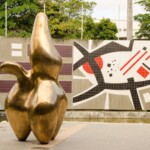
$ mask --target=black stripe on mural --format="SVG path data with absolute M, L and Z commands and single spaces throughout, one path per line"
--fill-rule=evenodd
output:
M 141 64 L 144 66 L 150 71 L 150 67 L 148 66 L 144 63 Z
M 5 80 L 0 80 L 0 93 L 8 93 L 16 81 L 13 80 L 11 81 L 12 80 L 6 81 L 7 80 L 3 81 Z M 70 81 L 61 81 L 59 82 L 66 93 L 71 93 L 72 91 L 72 82 Z
M 70 64 L 64 63 L 60 72 L 60 75 L 72 75 L 72 64 Z M 30 63 L 26 62 L 18 62 L 19 65 L 20 63 L 21 67 L 22 65 L 24 69 L 29 70 L 31 69 L 31 67 Z M 2 63 L 1 61 L 0 64 Z

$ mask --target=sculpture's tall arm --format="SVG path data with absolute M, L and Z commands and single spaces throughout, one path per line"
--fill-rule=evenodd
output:
M 45 74 L 55 79 L 57 79 L 59 73 L 62 65 L 62 60 L 60 56 L 52 42 L 52 39 L 49 33 L 48 25 L 48 21 L 47 16 L 43 13 L 39 13 L 36 17 L 34 24 L 31 40 L 31 52 L 30 59 L 31 63 L 34 73 L 41 74 Z

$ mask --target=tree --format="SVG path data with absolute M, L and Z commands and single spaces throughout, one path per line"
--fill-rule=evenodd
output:
M 81 0 L 51 0 L 46 2 L 46 9 L 47 7 L 46 14 L 48 15 L 49 21 L 49 25 L 52 37 L 55 38 L 75 39 L 81 37 L 81 18 L 83 14 L 84 26 L 84 31 L 83 38 L 86 39 L 116 39 L 118 38 L 114 35 L 117 33 L 117 28 L 115 24 L 110 21 L 110 19 L 104 19 L 99 23 L 94 23 L 94 21 L 92 17 L 91 19 L 91 14 L 93 9 L 96 4 L 97 3 L 92 2 L 88 2 Z
M 136 3 L 142 6 L 143 6 L 146 11 L 150 11 L 150 0 L 138 0 Z
M 84 18 L 84 33 L 83 31 L 84 34 L 83 35 L 84 39 L 95 39 L 95 36 L 94 38 L 95 35 L 96 30 L 95 32 L 96 29 L 96 22 L 95 24 L 93 18 L 89 17 L 85 17 L 87 18 Z
M 94 2 L 88 2 L 81 0 L 66 0 L 66 3 L 65 8 L 66 12 L 70 19 L 71 18 L 76 18 L 80 19 L 81 17 L 82 9 L 82 5 L 83 7 L 83 15 L 86 16 L 90 16 L 92 12 L 94 7 L 95 7 L 96 3 Z
M 116 37 L 117 29 L 116 24 L 110 21 L 110 19 L 106 18 L 108 19 L 102 18 L 104 19 L 100 20 L 100 22 L 96 24 L 96 27 L 94 35 L 94 39 L 98 39 L 107 40 L 111 39 L 109 40 L 114 40 L 118 38 Z
M 108 19 L 102 19 L 100 23 L 95 23 L 92 17 L 91 16 L 93 9 L 96 4 L 95 2 L 87 2 L 83 0 L 46 0 L 46 13 L 48 17 L 49 28 L 52 36 L 54 38 L 77 39 L 81 37 L 81 20 L 83 16 L 84 24 L 84 31 L 83 38 L 86 39 L 116 39 L 115 35 L 117 31 L 116 26 Z M 32 30 L 33 25 L 36 14 L 40 11 L 43 11 L 43 5 L 40 0 L 23 0 L 25 1 L 19 0 L 7 0 L 8 8 L 8 36 L 15 37 L 30 37 Z M 5 30 L 5 0 L 0 0 L 0 36 L 4 36 Z
M 83 14 L 85 17 L 90 15 L 92 12 L 93 8 L 96 4 L 93 2 L 88 2 L 81 0 L 46 0 L 46 13 L 48 17 L 49 27 L 53 38 L 78 38 L 80 37 L 81 27 L 81 17 L 82 5 L 83 7 Z M 42 4 L 39 2 L 42 0 L 23 0 L 25 1 L 19 0 L 7 0 L 8 6 L 8 36 L 25 37 L 27 37 L 31 35 L 32 28 L 34 20 L 36 15 L 39 11 L 43 11 Z M 0 36 L 4 36 L 5 30 L 5 0 L 0 0 Z
M 150 39 L 150 0 L 138 0 L 137 3 L 138 4 L 142 6 L 147 13 L 143 14 L 139 14 L 135 16 L 134 17 L 135 20 L 139 22 L 140 22 L 140 28 L 138 32 L 136 32 L 136 35 L 138 39 Z
M 7 0 L 7 10 L 8 18 L 7 16 L 8 26 L 8 36 L 19 36 L 23 37 L 30 36 L 32 29 L 33 24 L 35 16 L 39 10 L 39 4 L 37 1 L 31 0 L 23 0 L 25 1 L 19 0 Z M 1 0 L 0 3 L 0 36 L 2 36 L 4 35 L 5 23 L 5 4 L 5 0 Z
M 95 5 L 95 3 L 93 2 L 88 2 L 81 0 L 55 0 L 51 1 L 48 1 L 46 5 L 47 7 L 46 15 L 47 13 L 49 20 L 49 25 L 51 32 L 52 37 L 55 38 L 62 38 L 71 39 L 80 38 L 81 30 L 81 15 L 85 16 L 83 17 L 85 18 L 91 15 L 93 8 Z M 82 12 L 82 5 L 84 9 L 83 10 L 83 15 Z

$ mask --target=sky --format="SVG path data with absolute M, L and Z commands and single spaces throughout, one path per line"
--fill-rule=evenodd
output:
M 88 1 L 88 2 L 92 1 L 97 3 L 98 4 L 94 7 L 94 11 L 93 12 L 92 17 L 98 19 L 104 18 L 108 18 L 112 19 L 117 20 L 120 18 L 120 20 L 126 20 L 127 16 L 127 0 L 85 0 L 83 1 Z M 133 16 L 140 13 L 144 13 L 144 12 L 143 8 L 139 5 L 138 4 L 134 4 L 136 0 L 133 0 Z

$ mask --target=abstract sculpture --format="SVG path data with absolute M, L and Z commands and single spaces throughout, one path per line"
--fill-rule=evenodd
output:
M 15 85 L 13 86 L 6 99 L 5 105 L 5 109 L 7 118 L 11 125 L 14 132 L 19 140 L 23 141 L 27 138 L 31 130 L 32 130 L 35 136 L 39 142 L 45 144 L 49 142 L 50 140 L 54 139 L 58 132 L 62 123 L 64 115 L 66 110 L 67 104 L 67 99 L 65 93 L 60 85 L 58 81 L 58 75 L 61 69 L 62 64 L 62 60 L 52 43 L 52 41 L 49 33 L 47 17 L 44 13 L 39 13 L 36 17 L 32 34 L 31 41 L 31 53 L 30 58 L 32 69 L 28 71 L 23 68 L 17 63 L 6 62 L 0 65 L 0 72 L 16 75 L 17 81 Z

